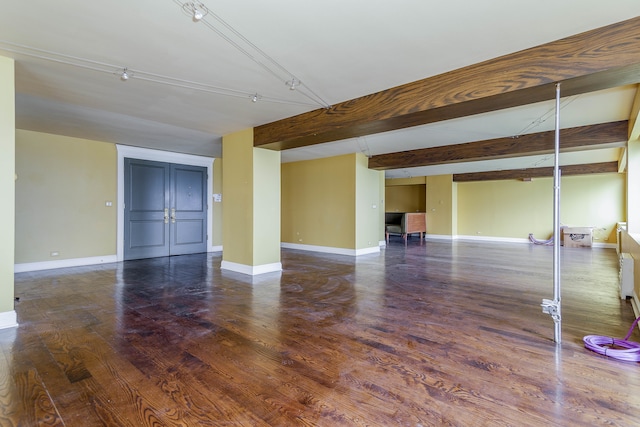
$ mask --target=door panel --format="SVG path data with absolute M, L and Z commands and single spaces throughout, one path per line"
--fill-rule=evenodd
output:
M 206 252 L 206 227 L 207 223 L 206 182 L 207 175 L 206 168 L 186 165 L 171 165 L 172 227 L 170 246 L 171 255 L 180 254 Z
M 126 260 L 203 252 L 206 252 L 207 205 L 206 194 L 207 168 L 125 158 L 125 211 L 124 259 Z
M 168 205 L 168 187 L 170 175 L 168 165 L 163 163 L 126 158 L 124 163 L 125 167 L 125 194 L 124 260 L 165 256 L 169 255 L 169 223 L 165 219 L 165 209 Z
M 175 225 L 175 245 L 194 244 L 201 244 L 203 241 L 203 220 L 178 220 Z
M 164 229 L 165 225 L 163 220 L 149 221 L 134 221 L 130 221 L 130 234 L 131 248 L 143 248 L 147 246 L 154 247 L 162 246 L 163 248 L 166 244 L 165 233 Z
M 172 165 L 172 176 L 174 184 L 175 204 L 176 209 L 180 211 L 202 212 L 204 208 L 204 201 L 202 197 L 204 190 L 206 173 L 206 169 L 202 168 L 198 168 L 198 170 L 191 170 L 192 167 L 180 165 Z
M 131 212 L 158 212 L 163 211 L 166 206 L 166 192 L 165 190 L 167 178 L 165 165 L 161 164 L 147 164 L 150 162 L 142 161 L 129 160 L 129 169 L 131 174 L 130 187 L 131 192 L 129 200 Z

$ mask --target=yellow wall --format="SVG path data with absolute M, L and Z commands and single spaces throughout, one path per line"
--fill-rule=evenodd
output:
M 117 211 L 117 163 L 117 153 L 115 144 L 22 130 L 16 130 L 16 171 L 19 177 L 16 182 L 15 263 L 41 262 L 109 255 L 116 255 Z M 212 208 L 213 222 L 213 246 L 222 245 L 222 203 L 214 203 Z M 222 172 L 221 159 L 214 161 L 213 179 L 214 193 L 221 193 Z M 59 252 L 58 256 L 52 257 L 50 252 Z M 110 208 L 104 204 L 108 201 L 113 202 Z
M 0 199 L 3 203 L 0 214 L 0 313 L 13 312 L 14 308 L 14 225 L 15 211 L 14 207 L 15 201 L 15 168 L 14 164 L 15 154 L 15 108 L 14 104 L 15 94 L 14 65 L 13 59 L 0 56 Z
M 394 186 L 418 185 L 425 185 L 427 177 L 423 176 L 418 177 L 402 178 L 390 178 L 385 180 L 385 184 L 387 187 Z
M 18 177 L 16 184 L 16 220 L 15 224 L 16 238 L 16 263 L 25 263 L 89 257 L 116 254 L 116 168 L 117 156 L 116 147 L 112 144 L 22 130 L 16 130 L 16 170 Z M 111 207 L 104 206 L 107 201 L 113 202 Z M 58 252 L 58 256 L 52 257 L 51 252 Z
M 386 212 L 425 212 L 426 206 L 426 184 L 416 184 L 414 185 L 402 185 L 386 186 L 385 190 L 386 204 Z
M 456 194 L 456 183 L 453 183 L 453 175 L 443 175 L 439 176 L 431 176 L 427 177 L 426 198 L 427 234 L 435 235 L 452 236 L 456 234 L 456 219 L 457 211 L 453 209 L 456 207 L 456 200 L 453 199 Z
M 540 178 L 527 182 L 515 180 L 472 182 L 458 183 L 458 235 L 464 235 L 521 238 L 527 238 L 530 232 L 538 239 L 548 239 L 553 233 L 553 178 Z M 571 176 L 562 178 L 560 215 L 561 223 L 568 226 L 594 226 L 594 241 L 610 243 L 615 242 L 615 231 L 616 223 L 625 220 L 625 176 L 621 174 L 595 174 L 586 176 Z
M 282 205 L 281 238 L 282 242 L 309 245 L 343 248 L 354 248 L 355 236 L 355 178 L 354 155 L 344 155 L 335 157 L 282 164 Z
M 638 185 L 640 182 L 640 141 L 637 140 L 633 141 L 629 141 L 627 147 L 627 176 L 628 182 L 636 184 L 634 185 L 629 185 L 627 191 L 628 191 L 626 199 L 628 206 L 627 229 L 629 233 L 640 234 L 640 193 L 638 190 Z
M 634 264 L 634 297 L 637 309 L 640 304 L 639 298 L 640 296 L 640 195 L 638 192 L 638 183 L 640 183 L 640 141 L 636 140 L 630 140 L 627 145 L 628 149 L 627 154 L 627 190 L 626 194 L 627 208 L 627 231 L 622 233 L 621 246 L 622 252 L 630 253 Z M 635 315 L 640 315 L 637 311 Z M 636 101 L 640 100 L 639 97 Z
M 296 244 L 352 249 L 360 249 L 377 246 L 383 235 L 383 218 L 381 211 L 384 198 L 380 192 L 383 187 L 383 172 L 368 170 L 366 157 L 359 153 L 327 158 L 282 164 L 282 242 Z
M 623 253 L 629 253 L 634 261 L 633 260 L 634 266 L 633 270 L 634 272 L 634 288 L 635 298 L 640 297 L 640 234 L 630 234 L 623 230 L 621 237 L 622 244 L 621 247 Z M 640 303 L 640 300 L 635 302 Z
M 224 203 L 222 207 L 223 215 L 223 259 L 227 261 L 245 265 L 253 265 L 253 142 L 253 130 L 249 129 L 223 137 L 223 157 L 225 164 L 222 172 L 223 197 Z
M 381 171 L 379 178 L 378 191 L 380 203 L 378 207 L 378 219 L 379 223 L 378 228 L 378 238 L 379 242 L 385 242 L 385 217 L 386 207 L 385 174 Z
M 280 263 L 280 152 L 262 149 L 253 147 L 253 129 L 247 129 L 223 137 L 223 154 L 224 164 L 222 181 L 223 195 L 223 262 L 233 263 L 248 266 L 259 266 Z
M 355 158 L 356 176 L 356 215 L 355 219 L 356 223 L 356 249 L 371 248 L 379 245 L 380 239 L 383 230 L 380 213 L 384 207 L 380 205 L 381 198 L 380 189 L 380 183 L 383 179 L 385 172 L 372 170 L 368 169 L 368 158 L 361 154 L 357 154 Z
M 217 247 L 222 246 L 223 242 L 222 233 L 222 224 L 223 220 L 222 215 L 224 199 L 223 197 L 220 202 L 212 201 L 213 205 L 212 210 L 213 221 L 212 226 L 212 231 L 213 235 L 212 240 L 212 246 Z M 223 163 L 221 157 L 214 160 L 213 169 L 213 194 L 222 194 L 222 185 Z
M 280 190 L 281 186 L 280 171 L 280 152 L 266 149 L 253 148 L 254 162 L 253 195 L 254 202 L 253 225 L 253 244 L 254 248 L 253 265 L 261 265 L 280 262 L 280 227 L 281 205 Z

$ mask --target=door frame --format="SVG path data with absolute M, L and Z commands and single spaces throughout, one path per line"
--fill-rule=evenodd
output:
M 203 167 L 207 167 L 207 187 L 206 191 L 207 209 L 207 252 L 213 252 L 214 248 L 212 244 L 213 240 L 213 205 L 212 201 L 213 193 L 213 165 L 215 158 L 202 156 L 170 152 L 116 144 L 117 154 L 117 226 L 116 253 L 117 261 L 124 261 L 124 157 L 131 158 Z

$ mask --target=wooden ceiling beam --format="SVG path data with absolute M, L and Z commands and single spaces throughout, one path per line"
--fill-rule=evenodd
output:
M 636 92 L 634 100 L 630 114 L 629 121 L 628 141 L 630 142 L 637 141 L 640 137 L 640 122 L 639 118 L 640 114 L 640 85 L 637 85 Z
M 517 179 L 528 180 L 533 178 L 552 177 L 554 168 L 552 167 L 545 167 L 543 168 L 536 168 L 509 170 L 496 171 L 473 173 L 453 174 L 453 182 L 464 182 Z M 562 176 L 581 175 L 597 173 L 618 173 L 618 161 L 591 164 L 569 165 L 560 167 Z
M 620 151 L 618 162 L 618 173 L 622 173 L 625 172 L 627 163 L 627 147 L 622 147 Z
M 536 155 L 554 153 L 555 131 L 543 132 L 523 135 L 516 137 L 509 137 L 452 145 L 435 147 L 373 156 L 369 158 L 368 168 L 382 170 L 437 165 L 464 162 L 501 159 L 520 156 Z M 560 133 L 560 148 L 561 152 L 575 151 L 586 147 L 599 148 L 604 145 L 616 144 L 623 146 L 626 141 L 628 129 L 628 121 L 615 122 L 564 129 Z
M 254 147 L 282 150 L 356 137 L 467 116 L 548 100 L 555 98 L 555 84 L 561 81 L 561 92 L 564 97 L 638 82 L 640 73 L 640 16 L 631 19 L 497 58 L 337 104 L 327 109 L 319 109 L 254 128 Z

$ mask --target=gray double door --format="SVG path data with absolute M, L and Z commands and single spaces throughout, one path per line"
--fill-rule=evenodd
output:
M 125 158 L 124 219 L 124 259 L 128 260 L 205 252 L 207 248 L 207 169 L 203 167 Z

